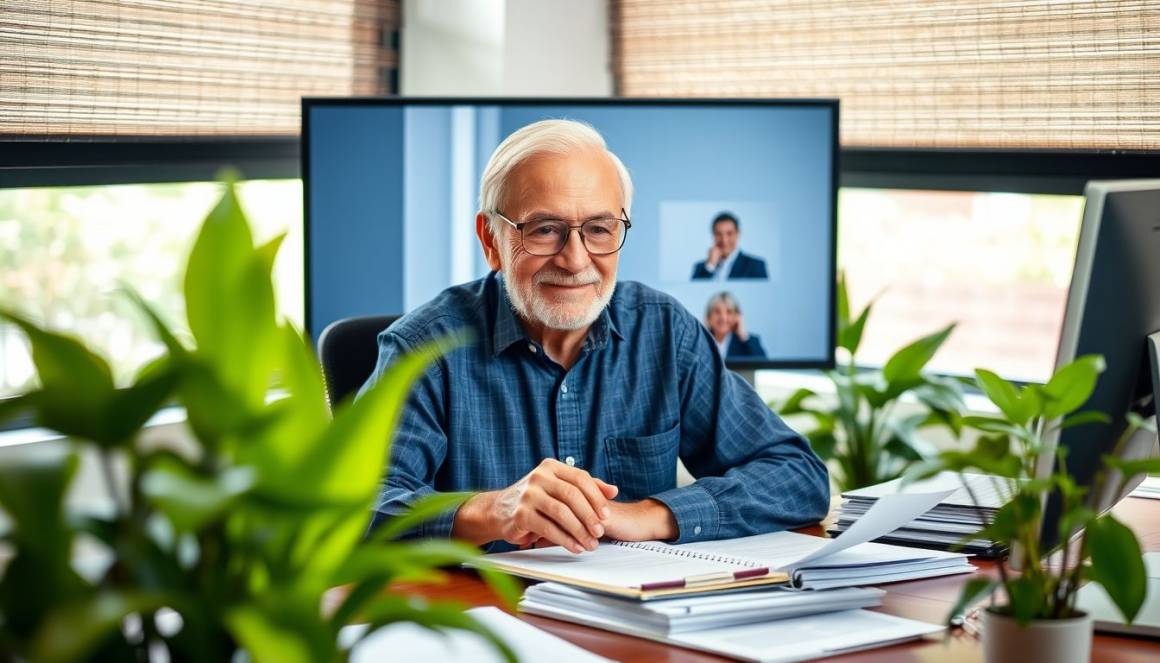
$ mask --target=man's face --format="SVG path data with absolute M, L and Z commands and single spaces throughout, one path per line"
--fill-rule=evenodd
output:
M 717 222 L 713 227 L 714 243 L 719 250 L 726 256 L 731 255 L 736 250 L 739 234 L 737 225 L 731 221 L 725 221 Z
M 598 317 L 611 298 L 615 287 L 619 253 L 602 256 L 590 256 L 577 233 L 571 232 L 563 249 L 556 256 L 533 256 L 523 250 L 519 231 L 503 222 L 499 239 L 499 259 L 509 297 L 517 311 L 526 319 L 550 329 L 573 330 L 587 327 Z M 509 177 L 502 212 L 515 223 L 551 218 L 567 220 L 570 225 L 578 225 L 589 219 L 619 217 L 623 204 L 620 182 L 615 166 L 604 151 L 585 149 L 562 155 L 544 154 L 533 156 L 515 169 Z
M 707 318 L 707 325 L 713 336 L 719 340 L 723 338 L 734 329 L 738 315 L 723 302 L 717 301 L 710 309 Z

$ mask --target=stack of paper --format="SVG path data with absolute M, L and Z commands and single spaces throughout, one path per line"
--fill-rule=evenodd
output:
M 974 571 L 965 554 L 917 549 L 867 542 L 892 531 L 936 506 L 950 491 L 934 493 L 886 494 L 839 539 L 828 539 L 789 532 L 778 532 L 734 539 L 674 545 L 658 542 L 610 542 L 601 544 L 595 551 L 575 555 L 559 547 L 517 551 L 490 555 L 485 558 L 493 566 L 514 575 L 569 584 L 584 589 L 647 601 L 677 595 L 736 589 L 748 583 L 786 582 L 800 589 L 820 589 L 868 585 Z
M 592 612 L 583 613 L 534 603 L 524 603 L 521 608 L 528 612 L 684 647 L 713 653 L 743 660 L 776 663 L 830 658 L 844 653 L 889 645 L 941 632 L 942 626 L 861 609 L 837 611 L 784 619 L 667 634 L 663 634 L 622 622 L 614 616 Z
M 1005 553 L 1006 549 L 978 533 L 987 525 L 991 523 L 997 511 L 1005 502 L 1003 481 L 989 475 L 945 472 L 930 479 L 903 486 L 901 479 L 842 493 L 844 500 L 830 534 L 836 536 L 843 535 L 883 497 L 900 493 L 928 493 L 936 491 L 948 491 L 947 496 L 931 509 L 898 528 L 876 539 L 877 542 L 944 550 L 952 549 L 984 557 L 995 557 Z
M 1131 497 L 1145 498 L 1150 499 L 1160 499 L 1160 476 L 1147 476 L 1130 494 Z
M 717 594 L 672 598 L 644 602 L 586 591 L 558 583 L 546 582 L 528 587 L 520 603 L 521 611 L 567 619 L 571 616 L 605 618 L 661 636 L 693 631 L 803 616 L 820 613 L 879 606 L 885 591 L 876 589 L 848 588 L 814 592 L 803 592 L 781 587 Z

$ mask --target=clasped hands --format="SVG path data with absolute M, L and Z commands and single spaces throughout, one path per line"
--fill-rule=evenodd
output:
M 558 545 L 574 553 L 595 549 L 601 537 L 630 541 L 677 538 L 678 528 L 671 511 L 660 501 L 649 499 L 634 503 L 614 502 L 619 489 L 581 469 L 547 458 L 519 481 L 504 489 L 476 494 L 465 502 L 456 513 L 452 536 L 479 544 L 501 539 L 520 547 Z

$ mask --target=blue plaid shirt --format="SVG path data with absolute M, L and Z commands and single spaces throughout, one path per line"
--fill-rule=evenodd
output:
M 656 499 L 668 506 L 679 525 L 679 543 L 753 534 L 808 525 L 824 518 L 829 506 L 828 472 L 803 439 L 774 414 L 748 384 L 725 367 L 712 338 L 696 318 L 671 297 L 635 282 L 619 282 L 610 304 L 590 329 L 574 367 L 566 370 L 546 356 L 541 346 L 529 339 L 509 303 L 500 276 L 494 272 L 483 279 L 447 289 L 434 300 L 395 322 L 379 336 L 379 360 L 368 384 L 372 384 L 397 357 L 428 341 L 465 328 L 472 330 L 473 342 L 442 357 L 415 386 L 393 443 L 390 466 L 378 499 L 375 523 L 403 512 L 417 499 L 432 492 L 492 490 L 512 485 L 548 456 L 573 465 L 619 487 L 618 500 Z M 418 527 L 416 536 L 447 537 L 452 529 L 454 510 Z M 676 488 L 677 457 L 697 479 L 691 486 Z M 501 541 L 489 547 L 493 551 L 511 548 Z

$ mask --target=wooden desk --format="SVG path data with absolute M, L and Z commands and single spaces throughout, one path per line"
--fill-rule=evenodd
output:
M 602 656 L 619 661 L 658 661 L 717 662 L 731 660 L 695 651 L 552 619 L 529 615 L 520 615 L 521 619 Z M 887 592 L 881 612 L 933 623 L 943 622 L 969 574 L 946 577 L 882 585 Z M 836 657 L 827 660 L 887 663 L 908 662 L 953 663 L 982 660 L 982 642 L 960 630 L 955 630 L 945 639 L 938 637 Z M 452 581 L 443 585 L 399 585 L 400 590 L 434 599 L 455 600 L 477 606 L 498 605 L 497 598 L 472 571 L 451 571 Z M 1092 661 L 1096 663 L 1153 663 L 1160 659 L 1160 642 L 1142 639 L 1097 634 L 1094 638 Z M 1160 501 L 1129 498 L 1115 508 L 1115 513 L 1135 530 L 1145 551 L 1160 551 Z M 983 574 L 995 574 L 995 562 L 978 560 L 975 564 Z M 806 532 L 819 535 L 825 534 L 820 526 Z

